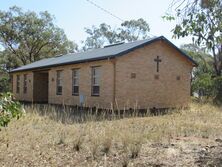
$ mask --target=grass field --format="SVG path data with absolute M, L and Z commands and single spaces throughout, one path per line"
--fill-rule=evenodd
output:
M 79 123 L 70 121 L 70 117 L 66 113 L 60 114 L 54 111 L 52 107 L 46 108 L 39 114 L 38 108 L 30 107 L 26 108 L 26 115 L 19 120 L 12 121 L 7 128 L 2 128 L 0 132 L 0 166 L 83 166 L 81 167 L 90 166 L 116 166 L 120 167 L 137 166 L 156 166 L 222 166 L 222 109 L 209 105 L 191 104 L 190 109 L 182 110 L 174 110 L 165 115 L 140 117 L 136 116 L 122 118 L 114 117 L 111 120 L 101 119 L 97 122 L 91 114 L 86 121 Z

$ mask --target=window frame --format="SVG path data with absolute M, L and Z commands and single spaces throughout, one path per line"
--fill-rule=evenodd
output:
M 27 74 L 24 74 L 23 77 L 23 93 L 26 94 L 27 94 Z
M 19 94 L 20 92 L 20 75 L 16 75 L 16 93 Z
M 79 96 L 79 80 L 80 76 L 79 78 L 80 74 L 80 69 L 78 68 L 74 68 L 76 69 L 72 69 L 72 95 L 75 96 Z M 78 92 L 76 93 L 74 92 L 75 88 L 73 87 L 78 87 Z M 77 74 L 75 77 L 74 72 L 78 72 L 75 74 Z M 75 80 L 76 78 L 76 82 Z
M 56 73 L 56 95 L 62 95 L 63 93 L 63 70 L 57 70 Z M 59 87 L 61 87 L 61 92 L 59 92 Z M 60 73 L 60 77 L 59 75 Z
M 98 96 L 96 97 L 100 96 L 100 87 L 101 73 L 101 66 L 92 66 L 91 69 L 91 96 Z M 98 87 L 98 93 L 95 93 L 94 90 L 95 87 Z M 99 70 L 97 75 L 98 75 L 97 77 L 95 73 L 97 73 L 93 71 L 96 69 L 97 69 Z M 96 84 L 96 79 L 98 79 L 98 84 Z

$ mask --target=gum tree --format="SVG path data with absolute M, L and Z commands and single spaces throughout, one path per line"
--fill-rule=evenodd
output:
M 213 85 L 217 88 L 215 100 L 222 102 L 222 43 L 222 0 L 190 0 L 186 1 L 182 0 L 173 0 L 171 7 L 171 12 L 167 14 L 163 18 L 170 20 L 176 20 L 176 24 L 173 30 L 172 30 L 174 38 L 180 38 L 188 36 L 192 36 L 193 41 L 199 46 L 206 48 L 211 55 L 213 59 L 213 64 L 214 74 L 211 76 L 214 81 L 215 85 Z
M 99 27 L 93 26 L 90 28 L 85 28 L 85 32 L 86 32 L 88 36 L 85 41 L 83 41 L 84 46 L 82 50 L 85 50 L 93 48 L 100 48 L 105 45 L 110 44 L 116 43 L 122 41 L 131 42 L 137 40 L 148 38 L 149 38 L 149 32 L 150 30 L 149 25 L 144 19 L 140 18 L 141 19 L 125 21 L 121 24 L 121 26 L 116 28 L 112 28 L 110 25 L 103 23 L 98 26 Z
M 20 8 L 15 6 L 6 11 L 0 11 L 0 44 L 4 49 L 3 59 L 8 66 L 11 62 L 15 62 L 15 64 L 10 65 L 13 69 L 13 65 L 18 66 L 27 64 L 47 57 L 51 57 L 59 54 L 63 54 L 74 51 L 76 47 L 74 43 L 68 40 L 63 30 L 55 25 L 54 24 L 54 18 L 46 11 L 38 14 L 34 12 L 30 11 L 24 11 Z

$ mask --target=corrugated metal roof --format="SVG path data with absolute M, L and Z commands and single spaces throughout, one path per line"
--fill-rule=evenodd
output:
M 111 58 L 123 55 L 133 50 L 151 43 L 161 39 L 167 41 L 187 58 L 195 65 L 197 65 L 192 59 L 174 45 L 164 37 L 160 36 L 161 37 L 157 37 L 133 42 L 120 44 L 112 46 L 96 49 L 84 52 L 67 54 L 65 55 L 54 57 L 40 60 L 35 62 L 15 69 L 10 72 L 14 72 L 30 70 L 46 68 L 63 65 L 80 63 L 84 62 L 100 60 Z

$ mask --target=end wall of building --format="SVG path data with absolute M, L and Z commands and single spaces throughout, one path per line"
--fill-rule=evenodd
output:
M 116 100 L 118 103 L 120 108 L 150 108 L 154 107 L 158 108 L 162 108 L 187 106 L 190 101 L 190 83 L 192 67 L 191 63 L 185 58 L 174 48 L 165 42 L 161 41 L 158 41 L 154 43 L 139 49 L 133 51 L 124 56 L 118 57 L 116 63 Z M 159 72 L 157 72 L 157 64 L 154 60 L 158 55 L 161 60 L 159 67 Z

